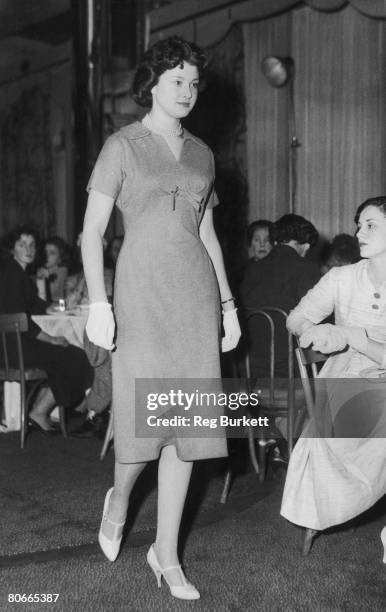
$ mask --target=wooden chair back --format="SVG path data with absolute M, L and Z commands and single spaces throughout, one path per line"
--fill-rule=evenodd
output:
M 46 371 L 39 368 L 25 368 L 24 358 L 21 334 L 28 331 L 28 319 L 26 313 L 0 314 L 0 333 L 1 337 L 0 356 L 0 381 L 7 382 L 16 382 L 20 384 L 20 416 L 21 448 L 24 448 L 27 429 L 27 420 L 29 403 L 37 389 L 47 378 Z M 17 356 L 17 363 L 11 363 L 8 340 L 16 340 Z M 63 407 L 59 407 L 60 422 L 63 435 L 66 437 L 65 416 Z M 27 395 L 27 382 L 33 383 Z M 10 338 L 13 334 L 14 338 Z
M 297 362 L 304 392 L 307 410 L 309 418 L 314 417 L 315 396 L 315 390 L 313 381 L 318 375 L 318 366 L 327 360 L 328 356 L 309 348 L 305 349 L 298 345 L 295 351 Z
M 275 372 L 276 360 L 277 321 L 281 319 L 285 326 L 287 315 L 286 311 L 280 308 L 271 306 L 264 306 L 247 313 L 247 323 L 250 323 L 254 318 L 259 317 L 263 319 L 269 328 L 269 374 L 268 379 L 264 381 L 264 385 L 262 402 L 265 410 L 272 411 L 275 416 L 287 416 L 287 434 L 288 438 L 289 452 L 292 451 L 294 432 L 295 408 L 294 354 L 293 337 L 289 331 L 287 334 L 287 360 L 288 372 L 286 388 L 282 387 L 278 388 Z M 249 351 L 245 359 L 245 368 L 247 377 L 251 382 L 252 391 L 261 386 L 258 379 L 255 380 L 251 369 Z M 278 314 L 280 318 L 275 320 L 272 315 L 274 313 Z M 264 387 L 268 382 L 268 388 Z
M 16 381 L 21 382 L 25 377 L 24 361 L 21 338 L 21 333 L 28 330 L 28 322 L 26 313 L 15 313 L 13 314 L 6 314 L 0 315 L 1 352 L 0 358 L 0 362 L 3 366 L 0 370 L 0 380 L 7 381 Z M 7 337 L 8 334 L 15 334 L 18 360 L 17 368 L 10 368 L 10 363 L 8 350 Z

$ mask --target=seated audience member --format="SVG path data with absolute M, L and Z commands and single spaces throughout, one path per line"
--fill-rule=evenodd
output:
M 75 437 L 86 438 L 94 436 L 100 438 L 104 438 L 109 416 L 107 410 L 111 403 L 112 393 L 111 352 L 91 343 L 85 331 L 84 336 L 84 347 L 90 363 L 94 369 L 94 379 L 92 387 L 87 397 L 86 404 L 87 409 L 82 423 L 74 430 L 69 434 Z
M 45 282 L 45 299 L 49 302 L 56 302 L 60 299 L 65 297 L 65 286 L 68 274 L 68 267 L 69 251 L 68 246 L 64 240 L 57 236 L 55 236 L 46 240 L 44 247 L 45 259 L 44 266 L 39 268 L 37 272 L 37 279 L 43 279 Z
M 106 267 L 115 270 L 116 265 L 119 253 L 124 239 L 122 235 L 116 235 L 108 242 L 105 252 L 105 263 Z
M 253 222 L 248 226 L 247 233 L 247 239 L 250 252 L 251 261 L 257 261 L 267 256 L 270 252 L 275 244 L 274 231 L 274 223 L 266 220 L 258 220 Z
M 29 227 L 20 227 L 9 234 L 5 242 L 9 254 L 0 260 L 0 286 L 7 289 L 0 292 L 0 314 L 24 312 L 28 315 L 29 329 L 22 334 L 22 344 L 25 364 L 26 368 L 34 367 L 46 370 L 48 386 L 43 388 L 38 395 L 29 416 L 29 427 L 48 433 L 55 433 L 49 415 L 55 405 L 69 407 L 77 404 L 83 399 L 86 389 L 91 387 L 93 379 L 93 370 L 88 361 L 85 352 L 79 348 L 70 345 L 64 337 L 55 337 L 43 332 L 37 324 L 32 321 L 31 314 L 45 314 L 48 303 L 38 298 L 36 285 L 27 273 L 27 267 L 34 262 L 36 251 L 36 235 Z M 11 366 L 17 364 L 17 343 L 8 343 Z
M 277 243 L 266 258 L 249 263 L 240 291 L 241 301 L 246 314 L 250 311 L 263 306 L 272 306 L 281 308 L 288 313 L 320 278 L 319 266 L 304 257 L 311 246 L 315 245 L 318 239 L 318 233 L 313 224 L 300 216 L 293 214 L 286 214 L 275 223 L 275 235 Z M 269 333 L 268 328 L 263 321 L 255 320 L 248 332 L 251 349 L 251 368 L 253 376 L 264 377 L 269 377 Z M 284 321 L 276 315 L 272 315 L 277 324 L 275 360 L 276 364 L 276 377 L 287 377 L 287 334 Z
M 74 264 L 70 274 L 67 279 L 65 291 L 68 307 L 72 308 L 79 305 L 89 305 L 89 298 L 87 286 L 83 270 L 80 247 L 81 247 L 82 232 L 78 235 L 76 247 L 76 255 Z M 112 299 L 113 287 L 113 270 L 105 266 L 104 269 L 104 279 L 107 295 L 109 299 Z
M 270 306 L 280 308 L 288 313 L 320 278 L 319 268 L 313 261 L 304 258 L 309 248 L 315 245 L 318 239 L 318 233 L 312 223 L 300 216 L 293 214 L 286 214 L 275 223 L 275 236 L 277 243 L 266 258 L 249 263 L 241 288 L 240 295 L 245 314 L 261 307 Z M 261 317 L 256 317 L 248 322 L 247 339 L 249 346 L 251 374 L 253 378 L 258 378 L 262 387 L 269 386 L 263 382 L 270 376 L 270 331 L 266 320 Z M 288 335 L 284 317 L 274 311 L 271 316 L 275 324 L 275 369 L 276 385 L 287 387 L 288 365 Z M 282 458 L 279 449 L 275 448 L 272 460 L 281 462 Z M 286 427 L 284 422 L 276 421 L 276 425 L 284 433 Z M 281 444 L 282 453 L 286 454 L 285 444 Z M 270 434 L 277 437 L 274 429 Z
M 333 267 L 337 267 L 356 263 L 361 259 L 359 246 L 357 238 L 348 234 L 343 233 L 335 236 L 332 241 L 325 250 L 322 257 L 323 261 L 322 268 L 322 273 L 324 274 Z
M 357 208 L 355 220 L 362 259 L 357 263 L 332 269 L 312 288 L 289 315 L 287 323 L 289 331 L 300 336 L 300 345 L 330 355 L 316 380 L 315 411 L 297 443 L 291 456 L 283 497 L 281 513 L 288 520 L 307 529 L 306 545 L 308 549 L 316 532 L 344 523 L 364 512 L 386 494 L 386 402 L 386 317 L 385 298 L 386 276 L 386 195 L 368 199 Z M 335 325 L 322 323 L 333 310 L 335 314 Z M 386 526 L 381 533 L 386 563 Z

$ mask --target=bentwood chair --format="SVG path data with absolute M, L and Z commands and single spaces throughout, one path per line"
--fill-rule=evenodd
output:
M 327 360 L 328 356 L 311 349 L 305 349 L 298 346 L 295 351 L 305 398 L 308 416 L 310 419 L 315 417 L 315 393 L 314 380 L 317 376 L 321 364 Z M 309 554 L 314 538 L 318 532 L 310 528 L 306 528 L 302 549 L 303 557 Z
M 295 437 L 298 435 L 300 426 L 305 416 L 305 403 L 302 389 L 297 388 L 295 384 L 293 335 L 285 330 L 287 314 L 282 308 L 267 306 L 247 312 L 247 323 L 250 330 L 253 322 L 259 321 L 268 328 L 269 354 L 269 375 L 265 378 L 256 377 L 251 369 L 251 350 L 247 353 L 245 361 L 246 376 L 250 387 L 250 392 L 259 392 L 259 404 L 258 411 L 260 415 L 268 417 L 270 421 L 274 426 L 277 419 L 286 419 L 286 435 L 289 458 L 292 451 Z M 262 483 L 265 479 L 267 450 L 275 444 L 275 433 L 271 432 L 268 436 L 264 435 L 264 429 L 260 428 L 255 439 L 256 432 L 253 427 L 249 427 L 248 432 L 249 448 L 252 464 Z M 279 331 L 279 326 L 284 327 L 286 338 L 286 376 L 279 378 L 276 373 Z M 257 337 L 255 344 L 259 342 Z
M 295 437 L 298 433 L 306 411 L 303 390 L 296 388 L 294 373 L 294 361 L 293 338 L 292 334 L 286 331 L 286 364 L 288 375 L 284 378 L 279 379 L 275 374 L 276 370 L 276 363 L 278 328 L 279 323 L 285 328 L 287 313 L 282 309 L 269 306 L 249 311 L 246 317 L 246 323 L 250 333 L 253 327 L 252 322 L 258 321 L 267 327 L 269 366 L 268 376 L 258 379 L 251 370 L 251 347 L 247 350 L 244 361 L 244 372 L 245 380 L 242 390 L 250 394 L 258 392 L 259 400 L 259 407 L 250 407 L 251 416 L 267 416 L 273 424 L 278 417 L 287 419 L 286 434 L 289 455 L 291 454 Z M 272 432 L 267 437 L 262 426 L 258 431 L 250 425 L 247 430 L 249 453 L 252 465 L 261 483 L 265 480 L 268 450 L 277 443 Z M 232 480 L 232 471 L 230 463 L 225 478 L 220 501 L 226 503 Z
M 1 337 L 0 358 L 0 381 L 7 382 L 18 382 L 20 385 L 20 418 L 21 448 L 24 448 L 27 429 L 27 419 L 30 401 L 37 390 L 47 379 L 47 375 L 44 370 L 37 368 L 25 368 L 23 350 L 21 338 L 22 333 L 28 331 L 28 321 L 26 313 L 17 313 L 13 314 L 6 314 L 0 315 L 0 333 Z M 10 340 L 16 344 L 17 350 L 17 364 L 10 364 L 8 341 Z M 60 425 L 63 436 L 67 437 L 65 421 L 65 412 L 63 407 L 59 407 L 59 411 Z

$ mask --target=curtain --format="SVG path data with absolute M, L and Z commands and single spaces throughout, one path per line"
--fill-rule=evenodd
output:
M 22 92 L 1 122 L 1 197 L 2 205 L 0 225 L 5 233 L 17 224 L 27 224 L 37 228 L 42 236 L 55 232 L 55 204 L 53 194 L 52 154 L 50 132 L 50 84 L 46 83 Z
M 301 145 L 298 150 L 296 212 L 310 219 L 322 233 L 329 237 L 340 232 L 352 233 L 354 210 L 366 198 L 386 193 L 386 116 L 386 21 L 370 19 L 348 5 L 339 12 L 320 12 L 304 7 L 281 16 L 250 24 L 244 24 L 247 119 L 248 178 L 250 198 L 250 220 L 263 216 L 273 219 L 285 211 L 288 200 L 288 140 L 287 122 L 288 102 L 287 87 L 276 89 L 268 85 L 261 73 L 261 60 L 266 55 L 291 55 L 295 62 L 294 98 L 297 123 L 297 135 Z
M 259 218 L 274 220 L 288 210 L 288 189 L 289 185 L 288 164 L 288 128 L 286 119 L 287 105 L 287 91 L 283 89 L 274 89 L 268 83 L 262 73 L 261 60 L 268 55 L 288 56 L 291 52 L 291 17 L 288 13 L 277 18 L 244 25 L 245 49 L 245 74 L 247 130 L 247 164 L 249 191 L 249 222 Z

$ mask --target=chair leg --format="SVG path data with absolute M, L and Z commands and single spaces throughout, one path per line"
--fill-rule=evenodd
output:
M 223 489 L 221 495 L 220 499 L 220 503 L 225 504 L 227 501 L 228 496 L 230 489 L 232 481 L 232 470 L 230 465 L 229 463 L 227 470 L 224 481 Z
M 314 539 L 318 532 L 319 531 L 310 528 L 306 528 L 304 540 L 303 542 L 302 553 L 303 556 L 307 556 L 312 546 L 313 542 Z
M 101 462 L 104 458 L 107 452 L 110 442 L 113 438 L 113 413 L 111 409 L 110 413 L 108 425 L 105 436 L 102 448 L 100 455 Z
M 67 433 L 66 420 L 66 416 L 65 409 L 63 406 L 59 406 L 59 419 L 61 432 L 64 438 L 68 437 Z
M 260 470 L 259 463 L 257 459 L 256 452 L 255 439 L 253 434 L 254 432 L 253 428 L 250 425 L 248 428 L 248 441 L 250 458 L 254 469 L 256 474 L 260 475 Z
M 27 404 L 25 384 L 20 383 L 20 421 L 21 443 L 21 449 L 24 449 L 25 443 L 27 424 L 27 410 L 28 404 Z
M 265 440 L 259 440 L 258 443 L 258 459 L 260 472 L 259 475 L 259 480 L 262 484 L 265 480 L 266 472 L 266 459 L 267 445 Z

